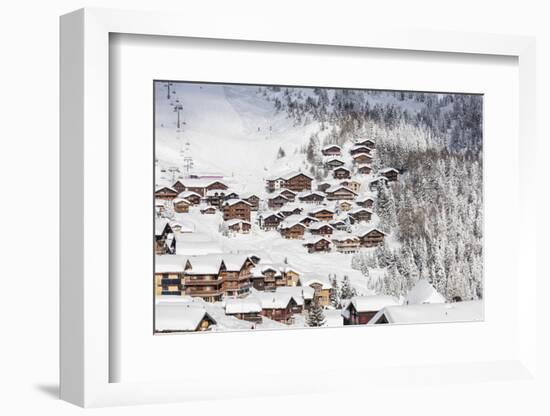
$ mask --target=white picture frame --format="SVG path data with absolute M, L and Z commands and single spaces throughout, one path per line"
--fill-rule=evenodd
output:
M 479 34 L 383 31 L 365 28 L 351 28 L 337 32 L 311 26 L 306 32 L 301 28 L 286 28 L 283 32 L 277 24 L 234 28 L 230 22 L 219 22 L 210 28 L 204 21 L 172 13 L 159 13 L 97 9 L 83 9 L 61 17 L 61 282 L 61 327 L 60 350 L 61 398 L 83 407 L 178 401 L 205 398 L 195 386 L 205 382 L 198 373 L 182 381 L 110 382 L 110 364 L 118 358 L 110 348 L 110 308 L 115 308 L 109 296 L 110 287 L 109 230 L 110 215 L 109 196 L 110 170 L 109 143 L 109 37 L 111 33 L 234 40 L 256 42 L 277 42 L 284 44 L 329 45 L 344 47 L 437 52 L 443 54 L 502 55 L 517 58 L 519 69 L 519 128 L 520 146 L 518 155 L 519 171 L 519 223 L 523 230 L 517 246 L 518 270 L 522 270 L 522 283 L 517 292 L 518 347 L 515 354 L 506 360 L 465 363 L 442 362 L 439 367 L 420 365 L 409 381 L 442 377 L 442 369 L 451 369 L 464 380 L 479 381 L 479 373 L 491 379 L 522 380 L 535 375 L 536 323 L 531 317 L 536 316 L 536 275 L 534 255 L 529 242 L 536 240 L 536 218 L 527 208 L 534 203 L 534 184 L 529 179 L 529 171 L 535 166 L 536 114 L 535 40 L 529 37 Z M 379 367 L 362 375 L 361 381 L 367 384 L 388 377 L 400 376 L 407 382 L 407 371 Z M 214 383 L 216 397 L 237 397 L 243 395 L 236 387 Z M 321 382 L 310 380 L 309 385 L 296 386 L 294 393 L 318 391 L 324 388 Z M 269 394 L 264 386 L 251 382 L 245 385 L 246 395 Z M 271 374 L 271 384 L 275 384 L 285 376 Z M 347 382 L 341 381 L 336 387 L 341 388 Z

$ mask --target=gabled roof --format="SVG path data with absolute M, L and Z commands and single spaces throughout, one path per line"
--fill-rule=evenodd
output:
M 399 170 L 398 170 L 394 168 L 388 167 L 390 168 L 385 168 L 380 170 L 381 173 L 385 173 L 392 172 L 392 171 L 398 173 L 399 173 Z
M 348 172 L 348 173 L 352 171 L 351 170 L 343 166 L 340 166 L 333 168 L 332 171 L 333 172 L 344 170 Z
M 334 229 L 334 227 L 327 222 L 323 221 L 318 221 L 320 222 L 314 222 L 309 225 L 309 229 L 312 230 L 318 230 L 324 227 L 328 227 L 332 229 Z
M 183 191 L 176 196 L 179 198 L 180 198 L 184 199 L 189 197 L 194 196 L 201 198 L 201 195 L 195 192 L 191 191 Z
M 320 284 L 322 287 L 322 289 L 331 289 L 332 287 L 331 283 L 328 280 L 328 278 L 321 277 L 321 276 L 315 273 L 305 273 L 300 276 L 299 280 L 302 287 L 311 287 L 312 284 Z
M 241 199 L 230 199 L 225 201 L 224 200 L 223 206 L 231 206 L 240 203 L 246 204 L 246 205 L 250 206 L 252 205 L 248 202 Z
M 281 194 L 281 192 L 277 193 L 267 199 L 270 200 L 274 200 L 278 198 L 281 198 L 286 200 L 289 201 L 289 198 Z
M 349 211 L 349 214 L 353 215 L 357 214 L 361 212 L 366 212 L 372 214 L 372 211 L 366 208 L 358 207 L 359 208 L 355 208 Z
M 347 187 L 346 187 L 342 185 L 334 185 L 327 189 L 326 192 L 327 194 L 337 192 L 337 191 L 342 189 L 347 191 L 355 195 L 357 195 L 357 193 Z
M 261 302 L 256 297 L 248 296 L 250 297 L 239 299 L 227 299 L 225 302 L 225 311 L 227 314 L 250 313 L 257 313 L 261 312 L 262 308 Z
M 183 273 L 185 264 L 188 256 L 178 255 L 155 255 L 155 273 Z
M 251 225 L 251 223 L 247 221 L 240 219 L 233 219 L 225 221 L 225 224 L 230 227 L 239 224 L 244 224 Z
M 262 309 L 285 309 L 293 298 L 291 294 L 287 293 L 268 292 L 256 291 L 253 296 L 257 297 L 261 305 Z
M 312 196 L 318 196 L 323 198 L 326 196 L 325 193 L 324 193 L 320 191 L 303 191 L 305 192 L 301 192 L 298 194 L 298 198 L 304 198 Z
M 165 189 L 177 194 L 178 192 L 178 191 L 171 187 L 167 186 L 162 186 L 155 189 L 155 193 L 159 192 L 160 191 Z
M 438 292 L 427 280 L 421 279 L 409 290 L 406 296 L 406 304 L 440 303 L 445 303 L 446 301 L 445 297 Z
M 383 315 L 390 324 L 435 323 L 480 321 L 484 319 L 484 306 L 482 300 L 451 303 L 425 304 L 414 304 L 395 306 L 388 306 L 381 310 L 369 321 L 369 325 L 375 324 Z
M 357 231 L 357 235 L 360 237 L 363 237 L 374 231 L 376 231 L 384 235 L 386 235 L 388 234 L 378 228 L 374 227 L 368 227 L 370 228 L 362 229 L 359 231 Z
M 173 200 L 173 204 L 178 204 L 183 203 L 189 205 L 191 205 L 191 202 L 184 198 L 180 198 L 178 197 Z
M 334 214 L 334 210 L 331 209 L 325 206 L 320 206 L 322 207 L 319 207 L 309 210 L 309 213 L 312 214 L 320 213 L 321 212 L 326 211 L 331 213 Z
M 221 183 L 225 185 L 220 179 L 206 178 L 188 178 L 186 179 L 182 179 L 177 181 L 187 188 L 189 187 L 194 188 L 205 188 L 213 184 L 214 183 Z
M 346 309 L 351 305 L 359 312 L 368 312 L 379 311 L 384 308 L 390 306 L 394 306 L 399 305 L 399 300 L 393 296 L 383 295 L 373 295 L 371 296 L 354 296 L 349 304 Z
M 304 246 L 316 244 L 321 241 L 323 240 L 331 244 L 331 242 L 328 238 L 320 236 L 310 236 L 303 244 Z
M 191 304 L 167 303 L 160 303 L 156 305 L 155 324 L 155 329 L 161 331 L 193 331 L 197 330 L 200 324 L 205 319 L 209 319 L 214 325 L 216 322 L 203 307 L 199 307 Z
M 329 145 L 325 145 L 322 149 L 323 151 L 326 150 L 333 148 L 337 148 L 341 150 L 341 147 L 339 145 L 333 144 L 327 144 Z
M 369 151 L 372 150 L 365 145 L 360 143 L 356 143 L 351 147 L 350 151 L 357 150 L 363 148 L 369 149 Z
M 365 156 L 372 159 L 372 157 L 369 153 L 363 152 L 359 152 L 361 153 L 358 153 L 352 156 L 353 159 L 360 158 L 358 157 Z
M 358 241 L 360 241 L 358 237 L 352 234 L 342 231 L 338 232 L 336 232 L 331 236 L 331 240 L 334 241 L 341 242 L 349 240 Z

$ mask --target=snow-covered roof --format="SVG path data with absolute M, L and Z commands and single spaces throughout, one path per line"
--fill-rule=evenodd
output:
M 284 195 L 280 192 L 279 192 L 268 198 L 268 200 L 274 200 L 278 198 L 282 198 L 288 201 L 290 199 Z
M 201 195 L 195 192 L 191 191 L 183 191 L 177 195 L 178 198 L 182 198 L 183 199 L 194 196 L 200 198 L 201 196 Z
M 309 286 L 309 287 L 313 284 L 321 284 L 323 289 L 331 289 L 332 286 L 328 279 L 319 275 L 319 274 L 309 272 L 301 275 L 299 279 L 300 283 L 303 287 Z
M 256 291 L 253 295 L 259 299 L 262 309 L 285 309 L 288 305 L 291 299 L 293 299 L 292 295 L 288 293 L 284 293 Z
M 366 146 L 363 144 L 358 143 L 354 145 L 353 145 L 350 150 L 351 151 L 357 150 L 363 148 L 369 149 L 370 152 L 370 149 Z
M 409 290 L 406 296 L 406 303 L 409 304 L 438 303 L 445 303 L 446 299 L 425 279 L 421 279 Z
M 233 219 L 225 221 L 225 224 L 230 227 L 239 224 L 244 224 L 251 225 L 251 223 L 247 221 L 240 219 Z
M 305 241 L 303 245 L 305 246 L 318 243 L 319 242 L 323 240 L 329 243 L 330 244 L 331 243 L 329 239 L 325 237 L 321 236 L 309 236 Z
M 350 304 L 359 312 L 366 312 L 379 311 L 384 308 L 390 306 L 394 306 L 399 305 L 399 300 L 395 297 L 387 295 L 373 295 L 369 296 L 354 296 L 351 300 Z M 346 307 L 349 308 L 349 305 Z
M 357 153 L 352 156 L 354 159 L 358 158 L 362 156 L 367 156 L 367 157 L 372 159 L 372 155 L 368 153 L 364 152 L 359 152 L 361 153 Z
M 161 235 L 164 231 L 165 227 L 169 224 L 169 221 L 167 219 L 163 218 L 161 219 L 159 219 L 155 220 L 155 235 Z
M 337 149 L 341 150 L 341 147 L 338 145 L 334 144 L 329 144 L 325 146 L 321 149 L 324 151 L 332 148 L 339 148 Z
M 357 193 L 347 187 L 346 187 L 342 185 L 335 185 L 333 186 L 332 186 L 326 190 L 326 193 L 333 193 L 339 190 L 343 189 L 355 195 L 357 195 Z
M 344 164 L 344 161 L 338 157 L 332 156 L 331 156 L 326 159 L 326 163 L 328 163 L 336 161 L 341 163 Z
M 250 296 L 246 298 L 236 299 L 227 299 L 225 302 L 225 311 L 227 314 L 250 313 L 257 313 L 261 312 L 262 308 L 261 302 L 256 297 Z
M 250 206 L 252 205 L 248 202 L 241 199 L 228 199 L 230 200 L 226 200 L 223 204 L 223 206 L 231 206 L 240 203 L 246 204 L 246 205 Z
M 191 202 L 184 198 L 180 198 L 178 197 L 174 199 L 173 202 L 174 205 L 178 204 L 183 203 L 187 205 L 191 205 Z
M 156 330 L 163 331 L 195 331 L 198 327 L 202 320 L 206 318 L 211 320 L 215 324 L 216 321 L 209 315 L 205 309 L 187 304 L 169 303 L 161 303 L 156 305 L 155 326 Z
M 187 258 L 187 261 L 192 268 L 186 271 L 186 274 L 194 275 L 211 274 L 217 274 L 219 271 L 222 263 L 222 261 L 228 271 L 237 271 L 241 270 L 244 264 L 249 258 L 247 255 L 241 254 L 230 254 L 225 253 L 221 254 L 211 254 L 196 256 L 191 256 Z
M 375 143 L 375 140 L 370 138 L 358 138 L 354 140 L 354 142 L 356 145 L 360 145 L 365 142 L 368 141 Z
M 369 227 L 365 228 L 362 228 L 358 230 L 356 230 L 356 234 L 360 237 L 362 237 L 374 231 L 376 231 L 384 235 L 388 235 L 386 233 L 378 228 L 374 227 Z
M 340 166 L 333 168 L 332 171 L 333 172 L 344 170 L 348 172 L 348 173 L 352 171 L 351 170 L 343 166 Z
M 188 256 L 180 255 L 165 255 L 155 255 L 155 273 L 182 273 Z
M 321 206 L 321 207 L 314 208 L 309 210 L 309 213 L 313 215 L 314 214 L 319 213 L 325 211 L 333 214 L 334 212 L 335 211 L 325 206 Z
M 319 222 L 314 222 L 309 225 L 309 229 L 312 230 L 318 230 L 322 228 L 323 227 L 328 227 L 332 229 L 334 229 L 334 227 L 329 223 L 325 221 L 317 221 Z
M 375 183 L 379 181 L 385 181 L 387 182 L 388 180 L 389 179 L 384 176 L 380 176 L 376 177 L 370 181 L 371 185 L 373 183 Z
M 344 325 L 343 318 L 341 314 L 341 310 L 337 309 L 326 309 L 323 311 L 325 318 L 325 322 L 322 327 L 340 327 Z
M 398 173 L 400 172 L 397 169 L 393 168 L 389 167 L 391 168 L 385 168 L 380 170 L 381 173 L 385 173 L 392 172 L 392 171 Z
M 294 299 L 298 306 L 304 306 L 304 288 L 299 286 L 280 286 L 276 288 L 275 293 L 286 295 L 290 295 Z M 307 295 L 309 296 L 309 290 Z
M 477 301 L 468 301 L 452 303 L 413 304 L 397 306 L 388 306 L 381 310 L 370 320 L 369 325 L 371 325 L 378 321 L 384 315 L 388 323 L 397 324 L 428 323 L 462 322 L 481 321 L 484 319 L 484 308 L 483 301 L 479 300 Z
M 356 214 L 363 212 L 371 213 L 372 215 L 372 211 L 366 208 L 358 207 L 349 211 L 349 214 L 353 215 Z
M 282 228 L 288 228 L 293 227 L 293 226 L 298 224 L 306 228 L 306 226 L 301 222 L 306 219 L 310 219 L 313 223 L 319 221 L 315 218 L 300 214 L 292 214 L 284 219 L 281 223 L 280 226 Z
M 172 192 L 177 193 L 177 192 L 178 191 L 173 188 L 168 186 L 160 186 L 162 187 L 158 187 L 155 189 L 155 193 L 160 191 L 164 189 L 166 189 Z
M 221 183 L 225 185 L 220 179 L 206 178 L 188 178 L 190 179 L 186 179 L 178 180 L 181 184 L 187 188 L 189 187 L 194 188 L 205 188 L 213 184 L 214 183 Z
M 356 236 L 343 231 L 339 232 L 336 232 L 332 234 L 331 239 L 332 241 L 341 242 L 342 242 L 350 240 L 354 241 L 358 241 L 360 239 Z
M 301 192 L 298 194 L 298 198 L 303 198 L 311 196 L 318 196 L 323 198 L 326 196 L 325 193 L 324 193 L 320 191 L 303 191 L 305 192 Z

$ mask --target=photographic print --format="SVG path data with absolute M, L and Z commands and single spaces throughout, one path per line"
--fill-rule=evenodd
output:
M 158 80 L 153 82 L 154 94 L 154 249 L 155 333 L 187 333 L 383 325 L 388 324 L 440 323 L 483 320 L 483 95 L 477 94 L 211 83 Z

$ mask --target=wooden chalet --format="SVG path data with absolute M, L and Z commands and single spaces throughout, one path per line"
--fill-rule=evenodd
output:
M 330 169 L 333 169 L 344 165 L 345 163 L 341 159 L 337 158 L 330 158 L 325 162 L 325 166 Z
M 171 200 L 175 199 L 178 195 L 178 191 L 170 187 L 161 187 L 155 190 L 155 197 L 156 199 L 167 200 Z
M 330 144 L 323 147 L 321 151 L 324 156 L 340 156 L 342 152 L 342 150 L 340 146 L 334 144 Z
M 275 291 L 277 287 L 286 286 L 287 280 L 285 276 L 278 267 L 271 265 L 257 265 L 254 269 L 252 273 L 252 285 L 256 290 L 265 291 Z
M 378 190 L 378 187 L 381 183 L 387 186 L 388 182 L 388 179 L 384 176 L 379 176 L 371 181 L 369 184 L 369 190 L 373 192 Z
M 327 200 L 332 201 L 337 200 L 353 200 L 357 197 L 357 193 L 346 187 L 339 185 L 330 188 L 326 190 Z
M 292 323 L 294 311 L 298 307 L 296 300 L 290 295 L 286 294 L 266 292 L 267 293 L 259 293 L 258 296 L 262 305 L 262 316 L 264 316 L 275 321 L 287 324 Z
M 373 296 L 357 296 L 353 297 L 347 306 L 342 311 L 342 315 L 344 318 L 344 325 L 365 325 L 381 310 L 389 306 L 394 306 L 399 305 L 399 300 L 392 296 L 382 295 L 377 295 Z
M 209 331 L 213 326 L 217 324 L 216 320 L 203 308 L 199 307 L 179 304 L 180 303 L 169 302 L 156 305 L 155 326 L 155 332 L 160 333 L 179 333 L 190 332 Z
M 368 164 L 372 163 L 372 158 L 369 154 L 365 153 L 358 153 L 354 155 L 353 156 L 353 162 L 356 164 L 361 165 Z
M 371 150 L 369 147 L 362 145 L 358 144 L 360 145 L 355 145 L 350 149 L 350 153 L 352 156 L 363 153 L 368 154 L 372 153 L 371 152 Z
M 380 174 L 387 178 L 389 182 L 394 182 L 398 180 L 399 176 L 399 172 L 397 169 L 393 168 L 388 168 L 380 170 Z
M 251 224 L 250 222 L 239 219 L 234 219 L 226 221 L 226 223 L 227 229 L 233 232 L 245 234 L 249 233 L 251 229 Z
M 317 276 L 313 274 L 306 274 L 301 276 L 300 277 L 300 286 L 312 288 L 314 291 L 314 295 L 313 302 L 317 302 L 322 307 L 330 305 L 330 294 L 332 289 L 332 285 L 327 281 L 321 279 Z
M 221 260 L 220 256 L 207 255 L 192 257 L 186 261 L 183 272 L 185 289 L 185 294 L 194 297 L 199 297 L 208 302 L 213 302 L 220 301 L 224 295 L 223 284 L 223 279 L 220 274 Z
M 299 194 L 298 197 L 299 201 L 301 202 L 313 204 L 319 204 L 323 202 L 325 198 L 325 197 L 324 193 L 317 191 L 306 191 L 306 192 Z
M 357 168 L 357 172 L 360 174 L 368 175 L 371 174 L 372 170 L 372 169 L 369 165 L 363 164 Z
M 371 228 L 371 229 L 361 232 L 358 236 L 363 247 L 375 247 L 384 243 L 385 235 L 387 234 L 382 231 L 376 228 Z
M 285 197 L 288 201 L 293 202 L 295 201 L 297 193 L 289 189 L 282 189 L 279 193 L 279 195 L 281 195 Z
M 192 205 L 197 205 L 201 203 L 201 195 L 195 192 L 191 191 L 183 191 L 177 195 L 177 198 L 186 200 Z
M 334 220 L 329 222 L 332 227 L 336 230 L 341 231 L 346 231 L 348 227 L 348 224 L 345 222 L 341 220 Z
M 353 205 L 349 201 L 343 200 L 338 203 L 338 208 L 341 212 L 342 211 L 346 212 L 351 210 Z
M 200 195 L 200 197 L 205 197 L 208 191 L 219 190 L 227 190 L 229 187 L 222 182 L 218 180 L 192 178 L 190 179 L 186 179 L 180 180 L 176 183 L 181 190 L 180 192 L 187 191 L 194 192 Z
M 355 146 L 359 145 L 367 147 L 370 149 L 374 149 L 375 147 L 375 141 L 372 139 L 367 138 L 365 139 L 360 139 L 355 141 Z
M 276 229 L 283 220 L 283 216 L 277 213 L 270 213 L 268 214 L 262 215 L 259 220 L 260 224 L 260 227 L 265 230 L 271 230 Z
M 326 190 L 332 186 L 332 184 L 328 182 L 322 182 L 317 185 L 317 190 L 321 192 L 325 192 Z
M 268 207 L 271 209 L 279 209 L 283 207 L 286 203 L 290 202 L 288 198 L 283 195 L 279 193 L 279 194 L 276 195 L 270 198 L 268 198 Z
M 332 237 L 331 240 L 336 251 L 343 253 L 353 253 L 357 252 L 360 247 L 360 239 L 352 234 L 346 233 L 336 235 L 335 233 Z
M 177 180 L 172 186 L 172 188 L 176 190 L 179 193 L 183 192 L 186 189 L 184 184 L 179 180 Z
M 358 209 L 351 210 L 348 214 L 348 215 L 351 220 L 353 224 L 364 222 L 370 222 L 372 217 L 372 211 L 369 210 L 365 208 L 356 208 Z
M 273 177 L 266 180 L 266 190 L 271 193 L 284 187 L 285 179 L 282 177 Z
M 334 169 L 333 169 L 332 173 L 334 178 L 337 179 L 347 179 L 351 178 L 351 171 L 345 167 L 341 166 Z
M 309 215 L 320 221 L 329 221 L 333 220 L 334 216 L 334 211 L 328 208 L 324 207 L 320 207 L 311 211 L 310 210 Z
M 241 199 L 250 204 L 252 212 L 253 211 L 258 211 L 259 209 L 260 198 L 256 195 L 254 194 L 246 193 L 241 195 Z
M 334 231 L 334 227 L 333 227 L 327 222 L 323 221 L 319 221 L 311 224 L 310 225 L 308 229 L 312 235 L 328 236 L 332 235 Z
M 251 216 L 251 207 L 249 203 L 245 201 L 238 199 L 228 200 L 223 203 L 223 219 L 226 221 L 233 219 L 240 219 L 245 221 L 250 222 Z
M 292 191 L 299 192 L 307 190 L 311 190 L 311 186 L 313 178 L 309 175 L 302 173 L 298 173 L 296 174 L 290 175 L 286 178 L 285 183 L 285 187 Z
M 183 289 L 183 262 L 180 256 L 164 255 L 155 255 L 155 294 L 158 296 L 162 295 L 171 296 L 181 296 Z
M 361 187 L 361 182 L 352 179 L 348 179 L 340 182 L 341 185 L 346 187 L 357 193 L 358 193 Z
M 304 247 L 306 247 L 309 253 L 322 252 L 329 252 L 331 248 L 331 244 L 330 240 L 322 236 L 312 238 L 303 244 Z
M 303 239 L 306 227 L 307 226 L 300 222 L 290 223 L 285 224 L 283 221 L 279 227 L 280 232 L 283 237 L 289 239 Z
M 252 284 L 251 280 L 252 274 L 252 270 L 255 265 L 249 257 L 241 255 L 228 255 L 224 254 L 220 267 L 220 277 L 223 281 L 222 290 L 226 297 L 242 297 L 249 294 Z
M 205 214 L 209 215 L 216 214 L 217 210 L 214 206 L 209 206 L 200 210 L 201 214 Z
M 248 298 L 228 299 L 225 302 L 225 314 L 229 316 L 233 316 L 239 319 L 248 321 L 257 324 L 262 322 L 262 308 L 261 304 L 259 300 L 253 297 L 246 297 Z
M 366 208 L 372 208 L 374 204 L 374 201 L 373 197 L 367 196 L 359 196 L 355 201 L 356 204 L 361 207 Z
M 280 213 L 283 217 L 287 217 L 291 215 L 298 215 L 302 213 L 303 212 L 303 208 L 294 206 L 295 207 L 284 207 L 279 210 L 279 215 Z
M 190 205 L 192 205 L 187 199 L 181 198 L 175 198 L 173 201 L 174 211 L 178 213 L 188 213 Z

